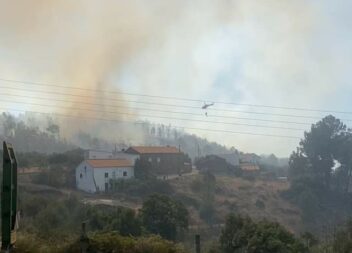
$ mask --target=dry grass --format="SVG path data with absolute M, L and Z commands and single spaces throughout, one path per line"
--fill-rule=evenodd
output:
M 299 209 L 294 206 L 280 196 L 280 192 L 290 187 L 287 182 L 267 181 L 260 180 L 252 181 L 245 180 L 241 178 L 228 177 L 224 176 L 216 176 L 216 191 L 215 198 L 216 218 L 219 223 L 223 223 L 227 214 L 231 212 L 236 212 L 250 216 L 255 219 L 267 219 L 273 221 L 277 221 L 293 232 L 300 232 L 301 224 L 301 218 Z M 190 187 L 192 183 L 199 175 L 194 175 L 177 180 L 170 181 L 176 192 L 181 193 L 198 200 L 201 201 L 199 194 L 193 191 Z M 201 221 L 197 215 L 197 211 L 192 208 L 191 213 L 191 224 L 200 225 Z M 264 208 L 262 204 L 264 202 Z

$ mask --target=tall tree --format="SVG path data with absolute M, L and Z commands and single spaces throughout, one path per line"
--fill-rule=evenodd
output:
M 145 228 L 150 232 L 154 234 L 158 234 L 164 238 L 171 240 L 175 240 L 177 236 L 177 231 L 187 229 L 188 225 L 188 212 L 182 203 L 173 200 L 168 197 L 163 195 L 158 195 L 156 194 L 151 196 L 144 202 L 141 210 L 141 214 L 142 222 Z
M 290 158 L 290 174 L 293 178 L 301 176 L 310 176 L 314 179 L 322 183 L 326 188 L 330 188 L 333 169 L 335 162 L 339 157 L 339 150 L 346 137 L 347 130 L 346 125 L 336 118 L 331 115 L 327 116 L 317 123 L 312 125 L 311 130 L 305 133 L 296 152 L 293 153 Z
M 308 251 L 301 242 L 297 239 L 287 230 L 277 223 L 265 221 L 254 222 L 250 217 L 243 217 L 232 214 L 227 217 L 224 229 L 222 231 L 220 237 L 220 243 L 222 252 L 229 253 L 240 253 L 244 252 L 253 253 L 304 253 Z

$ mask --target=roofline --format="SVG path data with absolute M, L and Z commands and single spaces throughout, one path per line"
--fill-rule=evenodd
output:
M 115 166 L 117 165 L 113 166 L 102 166 L 96 167 L 89 163 L 90 160 L 118 160 L 125 160 L 129 161 L 126 159 L 86 159 L 82 161 L 80 165 L 84 162 L 86 163 L 94 169 L 103 168 L 133 168 L 134 166 L 132 162 L 130 165 L 129 165 L 119 166 L 121 165 Z

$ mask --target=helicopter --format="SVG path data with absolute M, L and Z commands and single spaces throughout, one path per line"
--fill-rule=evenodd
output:
M 205 103 L 204 104 L 201 108 L 201 109 L 205 109 L 204 110 L 208 108 L 209 107 L 214 105 L 214 103 L 208 103 L 210 104 Z

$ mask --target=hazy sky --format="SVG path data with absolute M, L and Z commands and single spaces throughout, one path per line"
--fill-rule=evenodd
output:
M 32 1 L 0 0 L 0 78 L 50 83 L 59 83 L 75 87 L 100 89 L 196 99 L 207 102 L 220 101 L 236 103 L 351 111 L 351 99 L 350 70 L 352 66 L 351 15 L 352 2 L 347 0 L 332 1 L 324 0 L 269 0 L 265 1 L 237 0 L 206 0 L 184 1 L 180 0 L 130 1 Z M 134 113 L 133 119 L 149 119 L 156 122 L 192 128 L 202 128 L 262 134 L 301 137 L 305 128 L 318 119 L 292 116 L 322 117 L 325 113 L 232 105 L 215 103 L 214 109 L 237 110 L 236 112 L 208 111 L 208 118 L 202 110 L 181 107 L 186 106 L 202 107 L 203 102 L 197 102 L 129 96 L 121 96 L 126 100 L 170 104 L 175 106 L 147 105 L 124 102 L 124 106 L 143 107 L 144 111 L 133 109 L 125 109 Z M 187 129 L 185 130 L 241 150 L 260 153 L 274 153 L 280 156 L 287 156 L 297 146 L 299 139 L 231 134 L 223 132 L 216 133 Z M 58 109 L 4 102 L 0 100 L 1 106 L 10 109 L 16 108 L 52 112 Z M 147 110 L 154 109 L 200 114 L 198 116 L 184 114 L 158 113 Z M 190 120 L 199 120 L 258 125 L 262 127 L 233 125 Z M 261 120 L 302 122 L 308 125 L 258 121 Z M 0 98 L 4 96 L 4 86 L 16 85 L 0 81 Z M 149 118 L 144 115 L 189 119 L 185 120 Z M 352 119 L 351 114 L 335 114 L 339 118 Z M 20 101 L 39 102 L 35 99 L 16 98 Z M 112 104 L 109 96 L 103 101 L 106 106 Z M 295 128 L 299 130 L 284 130 L 270 127 Z M 237 111 L 270 113 L 266 114 L 243 113 Z M 230 117 L 252 118 L 252 120 L 236 119 Z M 15 90 L 9 89 L 5 92 L 15 94 Z M 32 94 L 22 90 L 21 95 Z M 271 114 L 283 114 L 291 116 L 276 116 Z M 46 87 L 45 91 L 52 91 L 51 87 Z

